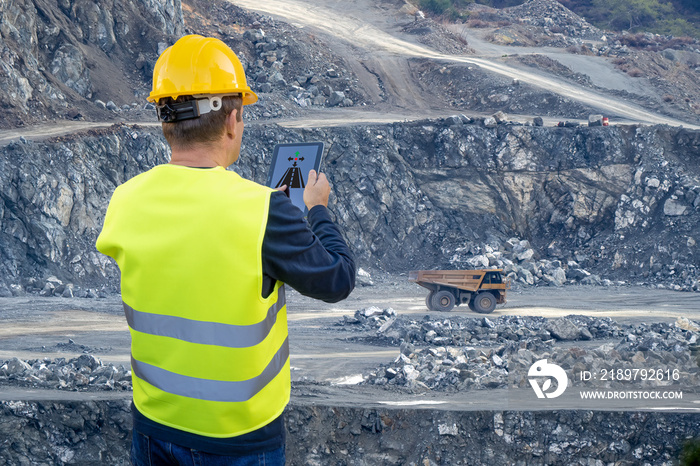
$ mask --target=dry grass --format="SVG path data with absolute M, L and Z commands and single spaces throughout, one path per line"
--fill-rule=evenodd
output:
M 471 19 L 466 23 L 467 27 L 472 28 L 486 28 L 491 27 L 491 24 L 487 22 L 480 19 Z
M 594 55 L 593 51 L 586 45 L 585 44 L 580 46 L 575 45 L 571 45 L 566 48 L 566 51 L 573 54 L 586 55 Z
M 650 50 L 657 51 L 663 50 L 669 48 L 673 49 L 682 47 L 697 43 L 697 41 L 690 37 L 677 37 L 667 38 L 663 36 L 654 36 L 650 37 L 641 32 L 636 34 L 630 34 L 619 36 L 618 38 L 623 45 L 634 48 L 646 48 Z

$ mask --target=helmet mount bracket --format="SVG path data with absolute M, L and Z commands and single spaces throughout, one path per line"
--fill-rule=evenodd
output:
M 156 106 L 156 110 L 159 120 L 164 123 L 172 123 L 185 120 L 197 118 L 202 115 L 214 111 L 218 111 L 223 107 L 222 102 L 222 98 L 226 96 L 240 94 L 222 94 L 220 95 L 194 95 L 194 100 L 170 103 Z

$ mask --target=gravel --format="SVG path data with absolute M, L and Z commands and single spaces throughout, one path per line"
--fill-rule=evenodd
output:
M 52 359 L 48 358 L 42 359 L 23 360 L 15 357 L 5 361 L 0 366 L 0 385 L 8 385 L 24 387 L 77 391 L 132 391 L 131 371 L 121 366 L 116 366 L 112 364 L 103 364 L 101 360 L 93 355 L 85 354 L 78 357 L 69 359 L 63 358 Z
M 356 311 L 354 317 L 346 316 L 336 325 L 342 329 L 370 334 L 354 338 L 377 344 L 398 347 L 399 355 L 393 362 L 381 365 L 376 370 L 364 375 L 364 384 L 401 387 L 413 390 L 454 391 L 528 387 L 527 375 L 529 367 L 538 360 L 547 359 L 574 375 L 587 371 L 598 373 L 622 370 L 640 370 L 652 367 L 661 367 L 672 376 L 665 383 L 670 386 L 697 386 L 700 381 L 700 368 L 696 357 L 700 324 L 681 317 L 674 323 L 620 324 L 611 319 L 574 315 L 553 319 L 538 317 L 503 316 L 495 319 L 456 317 L 436 319 L 426 315 L 421 321 L 396 315 L 392 308 L 382 309 L 371 307 Z M 600 382 L 604 388 L 624 387 L 626 382 L 614 379 Z M 639 387 L 656 387 L 656 381 L 644 380 Z

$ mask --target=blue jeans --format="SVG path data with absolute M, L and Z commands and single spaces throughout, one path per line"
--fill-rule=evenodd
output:
M 283 466 L 285 462 L 285 446 L 275 450 L 262 453 L 239 456 L 222 456 L 194 450 L 138 433 L 134 431 L 131 450 L 131 461 L 134 466 L 163 466 L 167 465 L 190 466 Z

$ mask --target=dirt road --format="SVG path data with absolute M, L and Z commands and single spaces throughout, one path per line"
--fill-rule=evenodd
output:
M 476 65 L 485 70 L 530 84 L 598 109 L 609 115 L 644 124 L 664 124 L 699 129 L 699 126 L 651 112 L 613 96 L 575 86 L 561 79 L 509 66 L 487 57 L 447 55 L 439 53 L 425 46 L 411 42 L 397 33 L 397 22 L 407 22 L 409 18 L 400 16 L 398 11 L 389 11 L 387 7 L 377 6 L 376 2 L 365 0 L 350 2 L 327 0 L 308 2 L 304 0 L 269 0 L 262 2 L 251 0 L 228 0 L 244 8 L 272 15 L 299 27 L 307 27 L 366 52 L 370 52 L 375 60 L 394 60 L 398 57 L 428 58 L 440 61 Z M 405 95 L 410 86 L 406 66 L 392 66 L 382 69 L 382 81 L 389 86 L 397 82 L 396 95 Z M 361 56 L 354 59 L 362 60 Z
M 447 28 L 464 38 L 478 53 L 479 57 L 495 59 L 508 55 L 542 55 L 550 58 L 569 68 L 576 73 L 580 73 L 589 77 L 592 84 L 604 89 L 624 91 L 643 96 L 652 96 L 656 94 L 648 79 L 639 77 L 632 77 L 618 69 L 609 58 L 601 56 L 584 55 L 572 53 L 563 48 L 549 47 L 508 46 L 495 44 L 484 40 L 485 36 L 493 31 L 489 29 L 475 29 L 460 25 L 452 25 Z

